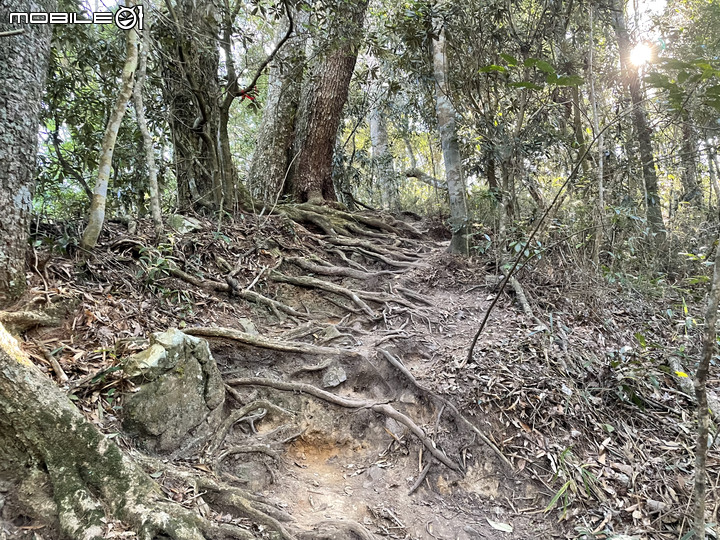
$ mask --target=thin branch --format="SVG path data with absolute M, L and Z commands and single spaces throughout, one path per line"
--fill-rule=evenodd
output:
M 263 72 L 292 34 L 294 30 L 294 22 L 292 16 L 290 7 L 287 1 L 283 1 L 283 5 L 285 9 L 286 16 L 289 24 L 287 32 L 277 44 L 273 50 L 266 58 L 257 70 L 253 79 L 244 89 L 238 89 L 238 81 L 236 77 L 230 84 L 227 89 L 227 94 L 223 103 L 223 107 L 229 108 L 232 102 L 236 97 L 247 94 L 252 91 Z

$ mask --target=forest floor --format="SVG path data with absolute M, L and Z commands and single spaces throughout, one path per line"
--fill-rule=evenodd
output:
M 166 242 L 151 248 L 148 222 L 132 235 L 119 225 L 108 225 L 96 251 L 90 257 L 52 255 L 41 247 L 34 258 L 33 287 L 23 304 L 54 315 L 57 324 L 26 329 L 23 346 L 39 366 L 66 388 L 85 415 L 129 452 L 139 443 L 121 430 L 122 396 L 133 388 L 119 369 L 124 358 L 147 347 L 149 334 L 175 328 L 206 338 L 228 387 L 227 414 L 259 399 L 281 408 L 237 419 L 215 444 L 166 457 L 176 466 L 218 478 L 252 492 L 286 516 L 288 530 L 306 531 L 304 538 L 395 538 L 399 539 L 554 538 L 682 538 L 688 527 L 694 446 L 693 402 L 676 371 L 692 370 L 699 351 L 698 321 L 702 312 L 703 287 L 647 286 L 627 281 L 612 284 L 591 278 L 562 255 L 547 257 L 517 276 L 529 301 L 521 307 L 512 288 L 503 293 L 478 342 L 472 361 L 465 361 L 471 341 L 497 289 L 496 262 L 481 254 L 468 259 L 447 255 L 443 227 L 434 222 L 407 220 L 421 234 L 415 238 L 364 224 L 364 236 L 331 235 L 315 225 L 302 226 L 283 217 L 253 217 L 221 226 L 200 219 L 198 231 L 172 234 Z M 207 506 L 200 491 L 154 474 L 172 499 L 215 520 L 231 522 L 263 539 L 272 528 Z M 3 510 L 0 537 L 54 538 L 41 524 L 19 515 L 8 502 Z M 719 505 L 720 453 L 714 444 L 708 459 L 709 505 L 715 524 Z M 132 533 L 110 522 L 106 537 L 133 538 Z M 63 231 L 46 231 L 47 242 L 57 245 Z M 711 388 L 720 389 L 717 363 L 712 367 Z M 0 502 L 13 496 L 0 490 Z

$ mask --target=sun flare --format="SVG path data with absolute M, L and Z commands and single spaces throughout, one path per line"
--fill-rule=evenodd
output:
M 646 43 L 641 42 L 634 47 L 631 52 L 629 58 L 631 63 L 636 66 L 641 66 L 647 63 L 651 60 L 652 56 L 652 50 L 650 46 Z

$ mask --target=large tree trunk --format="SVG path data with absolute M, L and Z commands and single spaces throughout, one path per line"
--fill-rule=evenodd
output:
M 615 0 L 613 7 L 613 20 L 621 58 L 625 71 L 626 83 L 629 89 L 633 107 L 632 116 L 633 127 L 638 144 L 644 185 L 647 218 L 651 234 L 653 235 L 656 245 L 662 245 L 665 240 L 665 227 L 663 219 L 651 139 L 652 135 L 643 103 L 643 94 L 641 88 L 641 79 L 638 69 L 630 64 L 629 57 L 632 47 L 625 21 L 624 6 L 622 0 Z
M 179 0 L 174 6 L 169 2 L 171 23 L 155 27 L 162 32 L 160 42 L 169 44 L 162 56 L 164 64 L 164 92 L 169 111 L 169 121 L 173 142 L 178 194 L 178 206 L 181 211 L 196 211 L 204 209 L 218 210 L 223 202 L 223 181 L 218 146 L 218 130 L 220 121 L 218 69 L 219 65 L 218 41 L 219 25 L 215 7 L 211 2 L 198 7 L 190 0 Z
M 106 537 L 108 518 L 118 519 L 139 533 L 138 538 L 147 539 L 159 537 L 180 540 L 202 540 L 206 538 L 248 537 L 232 534 L 222 534 L 219 527 L 167 500 L 157 484 L 111 440 L 97 430 L 50 379 L 38 370 L 21 350 L 17 342 L 0 323 L 0 480 L 15 483 L 14 492 L 26 512 L 45 523 L 60 528 L 61 537 L 82 540 L 100 540 Z
M 38 138 L 38 120 L 42 93 L 44 89 L 50 43 L 51 29 L 49 25 L 23 25 L 24 33 L 0 38 L 0 142 L 0 207 L 3 213 L 0 223 L 0 303 L 17 298 L 26 289 L 25 266 L 25 257 L 32 200 Z M 8 12 L 46 12 L 55 10 L 55 0 L 41 0 L 33 2 L 16 0 L 3 0 L 3 16 L 0 20 L 0 31 L 17 30 L 17 25 L 9 25 Z
M 337 200 L 332 178 L 334 146 L 343 108 L 347 98 L 349 85 L 356 61 L 359 41 L 368 0 L 351 0 L 337 4 L 334 16 L 328 19 L 328 38 L 317 52 L 319 58 L 304 80 L 294 140 L 295 164 L 286 190 L 300 201 L 321 202 L 325 200 Z
M 126 32 L 126 57 L 122 73 L 122 80 L 120 90 L 116 100 L 103 137 L 98 165 L 98 175 L 95 186 L 89 214 L 89 220 L 82 237 L 81 246 L 85 249 L 93 249 L 97 242 L 104 222 L 107 192 L 110 176 L 115 145 L 124 114 L 133 89 L 133 77 L 138 63 L 138 34 L 134 27 Z
M 462 161 L 456 131 L 455 109 L 449 97 L 448 70 L 446 55 L 446 43 L 444 27 L 440 27 L 438 38 L 433 40 L 433 61 L 435 84 L 436 111 L 445 167 L 445 172 L 450 204 L 450 224 L 452 231 L 452 237 L 450 247 L 451 253 L 468 254 L 469 249 L 466 194 L 465 181 L 463 176 Z
M 273 204 L 280 196 L 294 156 L 292 151 L 294 138 L 295 122 L 300 96 L 307 38 L 305 34 L 296 34 L 287 41 L 271 66 L 268 78 L 268 92 L 257 142 L 253 156 L 248 178 L 251 194 L 266 203 Z M 307 20 L 306 11 L 295 12 L 296 26 L 299 30 Z

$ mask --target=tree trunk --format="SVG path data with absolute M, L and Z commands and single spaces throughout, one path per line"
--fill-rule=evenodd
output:
M 219 209 L 223 201 L 223 185 L 219 154 L 218 135 L 220 112 L 218 101 L 220 94 L 218 78 L 219 58 L 217 43 L 219 27 L 215 6 L 211 3 L 196 6 L 192 0 L 178 0 L 174 7 L 171 0 L 167 2 L 170 12 L 170 21 L 162 26 L 158 23 L 156 27 L 161 33 L 160 42 L 169 44 L 162 57 L 164 64 L 163 76 L 165 97 L 169 112 L 169 123 L 173 139 L 174 155 L 178 194 L 178 207 L 182 212 Z
M 32 494 L 32 499 L 24 501 L 28 506 L 37 506 L 40 501 L 43 508 L 26 508 L 42 521 L 59 527 L 63 537 L 86 540 L 100 540 L 106 537 L 108 517 L 119 519 L 140 533 L 139 538 L 155 538 L 157 532 L 178 540 L 200 540 L 205 538 L 201 520 L 179 506 L 165 500 L 159 486 L 109 439 L 97 430 L 54 383 L 38 370 L 21 350 L 17 342 L 0 323 L 0 478 L 14 482 L 17 494 Z
M 604 173 L 604 135 L 600 131 L 598 104 L 598 99 L 595 88 L 594 57 L 594 28 L 593 24 L 594 7 L 591 1 L 588 10 L 590 31 L 589 32 L 588 75 L 589 83 L 589 95 L 592 112 L 593 133 L 597 138 L 597 171 L 598 195 L 595 213 L 595 231 L 593 247 L 593 260 L 596 270 L 600 271 L 600 254 L 603 240 L 605 235 L 604 226 L 605 198 Z
M 437 39 L 433 39 L 432 43 L 433 67 L 435 83 L 435 90 L 436 112 L 445 167 L 445 172 L 450 204 L 450 224 L 452 232 L 450 247 L 450 253 L 469 254 L 468 219 L 465 183 L 463 175 L 461 155 L 457 138 L 456 127 L 455 110 L 449 96 L 448 71 L 446 49 L 445 29 L 441 26 Z
M 138 31 L 134 28 L 126 32 L 126 57 L 122 73 L 122 80 L 119 94 L 116 100 L 103 137 L 98 165 L 98 173 L 90 209 L 89 220 L 82 237 L 81 246 L 85 249 L 93 249 L 97 242 L 104 222 L 106 203 L 106 199 L 112 164 L 112 158 L 117 137 L 124 114 L 133 89 L 133 77 L 138 63 Z
M 151 134 L 148 129 L 142 93 L 146 76 L 147 58 L 149 43 L 149 25 L 146 17 L 146 22 L 144 26 L 135 87 L 132 91 L 138 126 L 142 134 L 148 172 L 148 185 L 150 196 L 150 206 L 152 218 L 154 225 L 154 231 L 156 238 L 162 234 L 163 227 L 160 198 L 157 177 L 157 167 L 155 161 L 154 147 Z
M 651 233 L 657 246 L 664 244 L 666 232 L 662 214 L 662 208 L 660 199 L 651 138 L 652 134 L 647 118 L 647 114 L 644 107 L 640 75 L 638 69 L 630 65 L 629 58 L 632 47 L 625 22 L 624 7 L 620 0 L 614 0 L 613 13 L 614 25 L 622 63 L 624 67 L 626 81 L 630 94 L 633 107 L 632 116 L 633 129 L 638 143 L 644 187 L 647 218 Z
M 351 0 L 337 4 L 335 16 L 329 19 L 329 37 L 317 52 L 320 58 L 305 78 L 300 102 L 294 142 L 295 163 L 286 191 L 293 195 L 301 202 L 309 201 L 318 203 L 327 200 L 337 200 L 332 178 L 334 146 L 343 108 L 347 98 L 350 81 L 357 57 L 358 45 L 368 0 Z
M 705 324 L 702 356 L 699 363 L 694 382 L 698 413 L 698 424 L 695 451 L 695 468 L 693 497 L 694 501 L 693 526 L 695 540 L 705 540 L 706 476 L 707 472 L 706 467 L 710 418 L 708 407 L 707 384 L 710 362 L 715 353 L 716 343 L 716 325 L 718 317 L 718 308 L 720 304 L 720 243 L 716 250 L 713 276 L 705 318 Z
M 281 193 L 294 158 L 293 149 L 295 122 L 301 91 L 303 70 L 305 59 L 306 36 L 297 34 L 290 38 L 278 53 L 276 60 L 271 66 L 268 78 L 268 94 L 264 105 L 262 121 L 249 172 L 249 185 L 252 195 L 269 204 L 275 203 Z M 307 13 L 301 10 L 294 14 L 298 29 L 307 21 Z
M 0 148 L 0 206 L 4 214 L 0 222 L 0 302 L 10 301 L 20 296 L 26 288 L 25 261 L 35 173 L 38 138 L 38 120 L 42 95 L 44 88 L 50 48 L 51 27 L 47 25 L 24 25 L 24 33 L 0 38 L 0 141 L 4 141 Z M 56 2 L 49 0 L 31 2 L 16 0 L 3 0 L 3 13 L 32 11 L 43 12 L 55 11 Z M 8 24 L 9 20 L 3 17 L 0 21 L 0 31 L 13 30 L 18 27 Z
M 685 119 L 682 125 L 682 144 L 681 153 L 682 173 L 681 178 L 683 186 L 683 192 L 680 198 L 681 202 L 688 202 L 697 207 L 701 206 L 702 202 L 702 192 L 698 183 L 697 176 L 696 160 L 697 150 L 697 136 L 689 119 Z
M 376 97 L 373 103 L 369 116 L 372 157 L 381 193 L 382 204 L 384 208 L 392 211 L 397 209 L 397 188 L 395 171 L 393 165 L 393 158 L 389 148 L 386 117 L 381 104 Z

